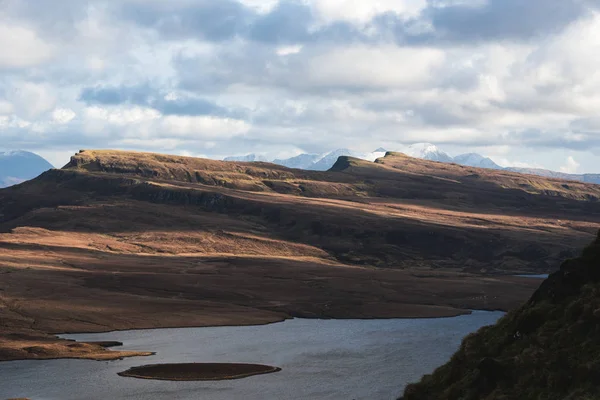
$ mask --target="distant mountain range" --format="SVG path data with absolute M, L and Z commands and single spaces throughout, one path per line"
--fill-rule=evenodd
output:
M 247 154 L 249 155 L 242 156 L 238 156 L 228 157 L 224 159 L 224 161 L 237 162 L 267 162 L 271 161 L 269 160 L 265 157 L 259 155 L 253 154 Z
M 403 147 L 393 150 L 413 157 L 433 161 L 490 169 L 502 170 L 553 178 L 591 183 L 600 184 L 600 174 L 571 174 L 543 169 L 510 167 L 504 168 L 489 158 L 476 153 L 467 153 L 453 157 L 436 146 L 430 143 L 419 143 Z M 261 155 L 253 154 L 225 158 L 224 161 L 248 162 L 270 162 L 291 168 L 320 171 L 327 171 L 333 166 L 340 156 L 349 156 L 370 161 L 386 156 L 387 149 L 379 148 L 369 153 L 362 153 L 343 148 L 321 154 L 301 154 L 290 158 L 271 160 Z M 0 152 L 0 188 L 11 186 L 36 177 L 47 170 L 54 168 L 47 160 L 34 153 L 23 151 Z
M 383 148 L 379 148 L 370 153 L 363 153 L 354 151 L 347 149 L 338 149 L 327 153 L 319 154 L 301 154 L 292 158 L 269 160 L 266 157 L 254 154 L 242 156 L 225 158 L 224 161 L 252 162 L 270 162 L 291 168 L 324 171 L 329 170 L 335 163 L 340 156 L 349 156 L 370 161 L 374 161 L 378 158 L 384 157 L 388 150 Z M 492 161 L 492 160 L 475 153 L 461 155 L 453 158 L 433 144 L 427 143 L 419 143 L 394 150 L 405 154 L 412 157 L 441 162 L 453 163 L 478 167 L 497 169 L 503 168 Z
M 600 184 L 600 174 L 570 174 L 542 169 L 509 167 L 505 168 L 499 165 L 489 158 L 476 153 L 467 153 L 453 157 L 441 150 L 436 146 L 430 143 L 419 143 L 408 146 L 403 146 L 399 149 L 394 150 L 412 157 L 446 163 L 455 163 L 460 165 L 499 170 L 504 170 L 526 174 L 569 180 Z M 339 149 L 323 154 L 301 154 L 291 158 L 270 160 L 263 156 L 254 154 L 238 157 L 227 157 L 223 161 L 268 162 L 292 168 L 322 171 L 330 170 L 340 156 L 349 156 L 370 161 L 374 161 L 378 158 L 385 156 L 387 149 L 379 148 L 373 152 L 369 153 L 361 153 L 346 149 Z
M 329 170 L 335 163 L 340 156 L 349 156 L 372 161 L 384 156 L 387 150 L 381 148 L 371 153 L 363 153 L 357 152 L 347 149 L 338 149 L 327 153 L 319 154 L 301 154 L 297 156 L 286 159 L 282 159 L 268 160 L 266 157 L 254 154 L 250 154 L 245 156 L 231 157 L 226 157 L 223 161 L 251 162 L 270 162 L 290 168 L 294 168 L 307 170 L 324 171 Z
M 505 169 L 507 170 L 517 172 L 525 174 L 529 174 L 553 178 L 568 180 L 578 181 L 590 183 L 600 184 L 600 174 L 571 174 L 553 171 L 544 169 L 528 168 L 516 168 L 510 167 Z
M 11 151 L 7 152 L 0 152 L 0 188 L 11 186 L 36 177 L 48 170 L 54 168 L 48 161 L 36 154 L 25 151 Z

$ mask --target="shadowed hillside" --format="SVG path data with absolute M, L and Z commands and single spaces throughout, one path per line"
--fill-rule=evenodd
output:
M 465 339 L 460 349 L 452 358 L 450 362 L 424 378 L 420 383 L 407 386 L 403 400 L 439 399 L 458 400 L 535 399 L 600 399 L 600 307 L 600 231 L 595 241 L 577 258 L 566 261 L 561 265 L 560 270 L 549 277 L 526 304 L 503 318 L 494 326 L 483 328 Z
M 295 316 L 329 318 L 424 317 L 460 315 L 472 309 L 508 310 L 524 301 L 538 285 L 534 280 L 511 276 L 518 273 L 545 273 L 593 236 L 600 218 L 599 186 L 588 185 L 425 161 L 390 153 L 375 164 L 342 156 L 331 172 L 296 170 L 265 163 L 237 163 L 143 153 L 108 151 L 81 151 L 62 170 L 51 170 L 33 180 L 0 192 L 0 317 L 5 322 L 0 335 L 0 359 L 71 357 L 111 357 L 100 349 L 74 347 L 47 334 L 66 331 L 89 332 L 138 328 L 268 323 Z
M 84 226 L 99 212 L 93 202 L 106 198 L 174 205 L 192 205 L 203 211 L 239 217 L 260 225 L 273 237 L 320 248 L 338 261 L 397 268 L 424 266 L 459 268 L 463 270 L 499 270 L 543 272 L 589 238 L 595 228 L 587 216 L 600 211 L 600 186 L 560 181 L 420 160 L 392 153 L 375 163 L 341 157 L 331 172 L 310 172 L 261 163 L 233 163 L 154 154 L 99 151 L 85 151 L 73 157 L 64 170 L 49 172 L 36 181 L 0 195 L 3 199 L 0 220 L 0 229 L 10 229 L 21 225 L 65 229 L 54 220 L 68 220 L 71 225 Z M 108 231 L 137 229 L 125 219 L 118 218 Z M 55 206 L 75 206 L 86 204 L 86 209 L 57 210 Z M 55 213 L 69 214 L 69 219 L 46 216 Z M 103 230 L 103 223 L 95 223 L 91 229 Z M 99 219 L 109 221 L 112 217 L 99 215 Z

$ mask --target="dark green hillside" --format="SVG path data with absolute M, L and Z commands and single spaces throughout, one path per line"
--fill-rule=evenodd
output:
M 564 262 L 559 271 L 553 274 L 546 280 L 525 305 L 507 315 L 494 326 L 484 328 L 464 340 L 460 349 L 447 364 L 441 367 L 432 374 L 424 377 L 420 383 L 411 385 L 406 388 L 403 400 L 443 399 L 470 400 L 499 400 L 528 399 L 551 400 L 600 399 L 600 231 L 595 241 L 585 249 L 580 257 Z

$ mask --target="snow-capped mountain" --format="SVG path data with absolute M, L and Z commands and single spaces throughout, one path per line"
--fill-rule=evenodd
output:
M 340 156 L 349 156 L 358 158 L 373 162 L 377 159 L 385 156 L 387 150 L 383 148 L 379 148 L 372 152 L 368 153 L 362 153 L 343 148 L 322 154 L 301 154 L 297 156 L 286 159 L 276 159 L 272 161 L 273 163 L 291 168 L 296 168 L 310 170 L 325 171 L 331 168 Z M 452 157 L 439 149 L 435 145 L 428 143 L 420 143 L 405 147 L 398 151 L 410 156 L 434 161 L 445 162 L 453 162 Z M 246 156 L 236 157 L 226 157 L 224 161 L 253 162 L 258 161 L 269 161 L 264 157 L 251 154 Z
M 361 155 L 348 149 L 337 149 L 337 150 L 327 153 L 324 155 L 310 166 L 306 169 L 312 170 L 321 171 L 326 171 L 330 169 L 341 156 L 346 156 L 357 157 Z
M 54 168 L 50 163 L 43 158 L 33 153 L 25 151 L 10 151 L 8 152 L 0 152 L 0 187 L 7 187 L 36 177 L 47 170 Z
M 531 174 L 562 179 L 586 182 L 600 184 L 600 174 L 567 174 L 559 172 L 541 169 L 503 168 L 488 157 L 475 153 L 467 153 L 452 157 L 431 143 L 418 143 L 408 146 L 401 146 L 393 151 L 400 152 L 412 157 L 433 161 L 456 164 L 480 168 L 503 170 L 521 173 Z M 372 153 L 361 153 L 346 149 L 340 149 L 319 155 L 315 154 L 303 154 L 287 159 L 278 159 L 271 162 L 287 167 L 321 171 L 329 170 L 340 156 L 349 156 L 366 160 L 373 161 L 386 155 L 386 149 L 379 148 Z M 268 161 L 264 158 L 252 154 L 244 157 L 227 157 L 225 161 Z
M 276 159 L 272 161 L 275 164 L 281 165 L 290 168 L 307 169 L 311 166 L 316 162 L 323 158 L 323 155 L 317 154 L 300 154 L 300 155 L 286 159 Z
M 370 161 L 374 161 L 378 158 L 385 156 L 386 150 L 382 148 L 380 148 L 370 153 L 363 153 L 357 152 L 347 149 L 339 149 L 323 154 L 303 154 L 287 159 L 276 159 L 272 161 L 273 163 L 291 168 L 295 168 L 311 170 L 324 171 L 330 169 L 340 156 L 350 156 Z
M 222 161 L 227 161 L 246 162 L 269 162 L 269 161 L 266 157 L 259 155 L 253 154 L 249 154 L 244 156 L 239 156 L 227 157 Z
M 454 157 L 453 161 L 458 164 L 462 165 L 482 168 L 495 169 L 504 169 L 489 158 L 476 153 L 467 153 Z
M 446 153 L 442 151 L 436 146 L 430 143 L 417 143 L 404 148 L 399 151 L 411 157 L 419 158 L 428 160 L 432 161 L 445 162 L 453 162 L 453 158 Z
M 368 153 L 356 158 L 359 158 L 373 162 L 374 161 L 379 158 L 380 158 L 384 157 L 387 152 L 387 150 L 383 148 L 379 148 L 373 152 L 369 153 Z
M 524 168 L 510 167 L 504 169 L 508 171 L 541 176 L 551 178 L 563 179 L 568 180 L 584 182 L 589 183 L 600 184 L 600 174 L 572 174 L 548 170 L 544 169 L 532 168 Z

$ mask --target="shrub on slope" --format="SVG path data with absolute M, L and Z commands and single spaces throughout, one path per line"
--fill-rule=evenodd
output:
M 558 272 L 551 275 L 540 287 L 528 302 L 520 308 L 509 313 L 494 326 L 486 327 L 466 338 L 450 362 L 436 370 L 432 375 L 425 376 L 420 383 L 410 385 L 406 388 L 403 400 L 443 399 L 452 400 L 501 400 L 524 399 L 555 400 L 600 399 L 600 231 L 595 241 L 584 250 L 580 257 L 565 261 Z

